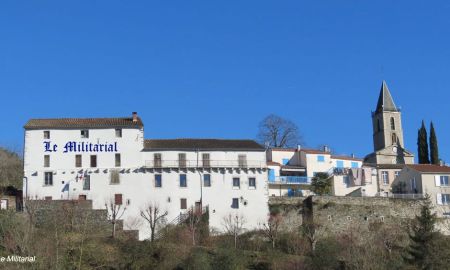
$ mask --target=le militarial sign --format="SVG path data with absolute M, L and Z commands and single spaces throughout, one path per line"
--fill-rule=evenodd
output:
M 68 141 L 63 147 L 63 153 L 69 153 L 78 152 L 76 153 L 85 152 L 118 152 L 117 142 L 109 143 L 96 143 L 82 142 Z M 58 152 L 58 144 L 53 144 L 49 141 L 44 141 L 44 152 Z

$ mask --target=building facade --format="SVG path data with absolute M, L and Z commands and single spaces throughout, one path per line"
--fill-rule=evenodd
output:
M 158 205 L 161 211 L 167 211 L 166 221 L 170 222 L 193 209 L 208 209 L 210 229 L 221 233 L 224 228 L 224 217 L 230 214 L 241 215 L 245 218 L 244 229 L 255 229 L 268 218 L 268 190 L 266 156 L 264 148 L 251 140 L 182 139 L 164 140 L 144 140 L 144 124 L 135 112 L 132 117 L 119 118 L 55 119 L 30 119 L 25 127 L 24 166 L 24 197 L 29 200 L 92 200 L 94 209 L 105 209 L 108 203 L 120 204 L 126 209 L 122 217 L 125 229 L 139 230 L 139 239 L 147 239 L 150 235 L 150 228 L 140 216 L 140 212 L 149 204 Z

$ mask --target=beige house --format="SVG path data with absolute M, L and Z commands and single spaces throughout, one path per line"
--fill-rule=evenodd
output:
M 404 167 L 393 184 L 393 190 L 396 196 L 420 197 L 426 194 L 430 195 L 432 202 L 439 217 L 444 217 L 442 216 L 450 217 L 450 167 L 446 166 L 431 165 L 429 164 L 411 164 Z

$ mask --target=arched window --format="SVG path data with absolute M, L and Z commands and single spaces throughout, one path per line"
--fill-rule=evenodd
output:
M 391 126 L 391 130 L 395 130 L 395 121 L 393 117 L 391 117 L 390 122 Z
M 377 119 L 377 131 L 380 132 L 381 130 L 380 119 Z
M 392 144 L 397 144 L 398 143 L 398 139 L 395 133 L 393 133 L 392 136 Z

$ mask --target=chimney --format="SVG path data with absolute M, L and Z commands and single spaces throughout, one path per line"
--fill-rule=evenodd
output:
M 441 166 L 445 166 L 445 161 L 441 159 L 439 161 L 439 165 Z
M 301 146 L 299 143 L 297 146 L 297 151 L 300 152 L 301 150 Z
M 323 146 L 323 151 L 329 153 L 330 152 L 330 148 L 326 145 Z
M 132 118 L 133 122 L 137 122 L 137 112 L 132 112 Z
M 355 158 L 355 156 L 352 152 L 351 157 L 354 158 Z

